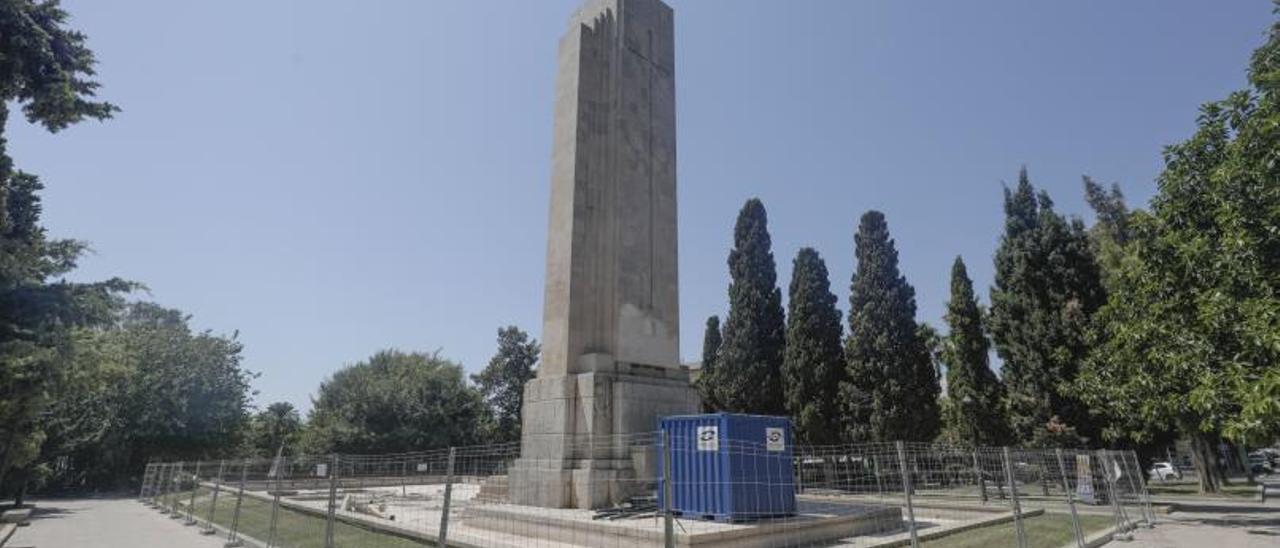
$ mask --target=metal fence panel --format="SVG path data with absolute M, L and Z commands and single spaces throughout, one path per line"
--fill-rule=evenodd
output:
M 565 471 L 563 461 L 521 457 L 519 444 L 486 445 L 384 455 L 300 455 L 238 461 L 152 462 L 144 469 L 138 497 L 176 518 L 197 524 L 200 532 L 225 535 L 229 545 L 280 548 L 404 548 L 447 544 L 456 546 L 639 547 L 693 545 L 739 539 L 744 546 L 939 546 L 979 541 L 991 546 L 1045 547 L 1084 546 L 1097 537 L 1154 523 L 1137 458 L 1131 451 L 1090 451 L 979 447 L 925 443 L 868 443 L 797 447 L 792 440 L 719 439 L 714 445 L 700 445 L 696 430 L 559 440 L 565 455 L 619 463 L 618 469 Z M 509 473 L 518 466 L 525 475 L 546 474 L 566 481 L 574 473 L 609 479 L 615 504 L 596 509 L 548 508 L 519 504 L 538 497 L 539 482 L 512 483 Z M 724 499 L 733 502 L 732 512 L 715 510 Z

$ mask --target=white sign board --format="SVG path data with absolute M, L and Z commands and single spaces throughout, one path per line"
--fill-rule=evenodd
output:
M 718 426 L 699 426 L 697 429 L 697 451 L 719 451 L 719 445 Z
M 418 463 L 416 466 L 416 470 L 419 472 L 425 472 L 429 471 L 429 464 L 427 463 Z
M 328 465 L 324 463 L 318 463 L 315 468 L 315 477 L 327 477 L 327 469 Z
M 1089 455 L 1076 455 L 1077 488 L 1076 493 L 1079 500 L 1089 504 L 1096 504 L 1090 459 Z
M 780 452 L 785 450 L 785 436 L 783 428 L 766 428 L 765 432 L 766 450 L 772 452 Z

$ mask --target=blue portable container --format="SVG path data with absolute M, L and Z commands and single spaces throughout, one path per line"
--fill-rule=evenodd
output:
M 685 517 L 726 521 L 742 521 L 791 515 L 796 511 L 791 422 L 787 417 L 720 413 L 664 417 L 659 425 L 669 441 L 670 473 L 666 470 L 662 453 L 658 455 L 659 478 L 657 492 L 659 504 L 662 507 L 664 483 L 670 477 L 672 484 L 672 510 Z

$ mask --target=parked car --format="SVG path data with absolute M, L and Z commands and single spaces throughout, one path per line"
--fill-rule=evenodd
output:
M 1262 452 L 1256 452 L 1248 454 L 1248 461 L 1254 475 L 1269 474 L 1273 472 L 1273 467 L 1268 455 Z
M 1166 481 L 1174 479 L 1182 479 L 1182 472 L 1168 462 L 1155 462 L 1149 472 L 1151 479 Z

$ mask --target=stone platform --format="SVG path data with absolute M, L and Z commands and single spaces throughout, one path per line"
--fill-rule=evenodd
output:
M 799 512 L 796 516 L 745 523 L 730 523 L 681 519 L 676 529 L 676 546 L 707 548 L 759 548 L 826 543 L 872 533 L 883 533 L 901 530 L 903 525 L 901 508 L 847 504 L 839 505 L 801 500 L 797 503 Z M 545 541 L 582 546 L 608 546 L 622 548 L 645 548 L 663 545 L 663 520 L 657 516 L 613 521 L 593 520 L 591 512 L 571 509 L 554 510 L 514 505 L 484 505 L 470 507 L 464 516 L 468 526 L 497 533 L 525 532 Z
M 652 494 L 657 473 L 654 434 L 661 416 L 695 413 L 700 400 L 689 382 L 687 370 L 614 363 L 603 356 L 585 361 L 589 372 L 534 379 L 526 385 L 524 397 L 521 456 L 509 470 L 509 497 L 516 504 L 554 508 L 594 509 L 616 504 L 636 495 Z

